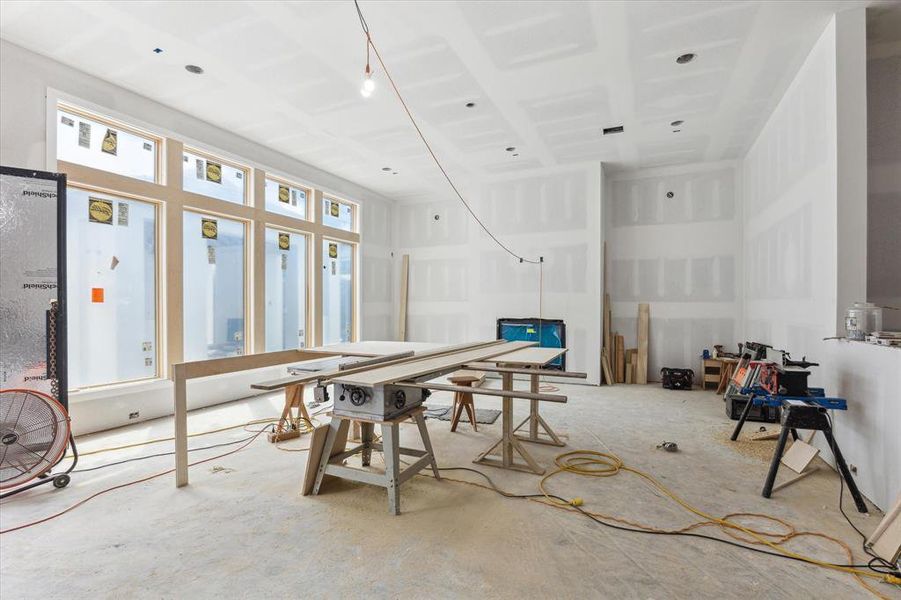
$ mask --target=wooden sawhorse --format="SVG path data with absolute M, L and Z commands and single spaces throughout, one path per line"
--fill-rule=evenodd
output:
M 400 515 L 400 500 L 399 491 L 400 485 L 427 466 L 431 466 L 435 478 L 441 480 L 423 415 L 424 407 L 419 406 L 404 414 L 389 420 L 379 420 L 333 415 L 322 453 L 312 495 L 318 495 L 324 475 L 331 475 L 350 480 L 385 487 L 387 491 L 389 514 Z M 344 452 L 331 456 L 341 425 L 344 420 L 360 422 L 362 443 Z M 411 418 L 417 425 L 425 450 L 406 448 L 399 446 L 399 423 Z M 346 459 L 357 454 L 361 454 L 362 467 L 369 467 L 373 448 L 384 453 L 385 473 L 343 465 Z M 418 457 L 417 461 L 402 471 L 400 469 L 400 455 Z M 381 425 L 382 443 L 373 443 L 373 433 L 375 424 Z

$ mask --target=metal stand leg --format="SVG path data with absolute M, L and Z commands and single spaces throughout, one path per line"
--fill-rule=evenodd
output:
M 747 402 L 743 410 L 739 420 L 733 432 L 731 437 L 731 441 L 736 441 L 749 414 L 753 403 L 753 395 L 748 397 Z
M 322 452 L 315 482 L 312 492 L 313 495 L 318 495 L 321 484 L 325 474 L 326 467 L 328 464 L 341 423 L 343 419 L 333 415 L 329 428 L 324 446 Z
M 427 428 L 425 421 L 421 413 L 417 413 L 413 417 L 418 427 L 425 450 L 431 458 L 430 462 L 433 473 L 436 480 L 441 480 L 440 476 Z
M 361 422 L 361 439 L 363 446 L 362 454 L 361 456 L 362 466 L 369 466 L 371 459 L 374 424 L 369 422 Z
M 831 427 L 826 427 L 823 432 L 834 455 L 840 474 L 844 479 L 853 498 L 857 508 L 860 513 L 868 513 L 867 507 L 846 464 L 843 456 L 833 436 Z
M 779 466 L 785 447 L 789 433 L 790 428 L 783 426 L 781 430 L 780 434 L 763 490 L 761 495 L 766 498 L 770 498 L 773 486 Z
M 388 501 L 389 513 L 393 515 L 400 515 L 399 480 L 399 426 L 395 423 L 386 423 L 381 425 L 384 457 L 385 461 L 385 473 Z

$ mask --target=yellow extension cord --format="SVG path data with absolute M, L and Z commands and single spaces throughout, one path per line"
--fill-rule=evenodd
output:
M 568 502 L 563 502 L 551 497 L 545 486 L 548 480 L 562 473 L 570 473 L 582 476 L 601 477 L 615 476 L 623 471 L 631 472 L 643 478 L 685 509 L 706 520 L 686 527 L 682 531 L 710 524 L 718 525 L 733 537 L 738 537 L 729 532 L 736 530 L 748 535 L 758 543 L 763 544 L 782 554 L 820 567 L 852 574 L 866 589 L 880 598 L 885 598 L 864 582 L 863 577 L 874 579 L 896 586 L 901 586 L 901 578 L 888 574 L 881 574 L 852 567 L 838 566 L 793 552 L 779 545 L 799 534 L 788 523 L 768 515 L 749 513 L 738 513 L 722 518 L 709 515 L 685 501 L 651 475 L 638 469 L 626 466 L 620 458 L 611 453 L 604 453 L 592 450 L 575 450 L 555 456 L 556 469 L 544 476 L 537 485 L 546 500 L 533 500 L 543 504 L 572 511 L 583 504 L 583 499 L 577 496 Z M 773 542 L 763 537 L 775 535 L 753 530 L 727 518 L 742 515 L 762 518 L 780 523 L 791 529 L 789 534 L 781 536 L 780 543 Z M 174 440 L 173 437 L 155 439 L 80 453 L 79 457 Z M 269 418 L 249 421 L 245 423 L 189 434 L 188 438 L 202 436 L 256 424 L 276 422 L 280 419 Z M 650 531 L 667 531 L 617 518 L 588 512 L 593 516 L 618 521 Z M 853 559 L 850 548 L 841 541 L 826 535 L 814 532 L 804 532 L 803 535 L 812 535 L 825 538 L 842 546 L 848 554 L 850 563 Z M 312 431 L 313 423 L 301 418 L 291 420 L 302 434 Z M 493 489 L 478 483 L 444 477 L 448 480 L 472 485 L 486 489 Z M 289 449 L 276 446 L 277 450 L 301 452 L 309 448 Z
M 734 529 L 750 536 L 759 543 L 763 544 L 782 554 L 820 567 L 852 574 L 870 591 L 879 596 L 879 594 L 859 579 L 865 577 L 878 580 L 893 585 L 901 585 L 901 578 L 888 574 L 881 574 L 852 567 L 838 566 L 793 552 L 765 538 L 763 534 L 726 518 L 721 518 L 710 515 L 691 505 L 661 483 L 651 475 L 638 469 L 626 466 L 620 458 L 615 455 L 591 450 L 575 450 L 558 455 L 555 459 L 557 469 L 544 476 L 540 481 L 538 487 L 547 499 L 545 503 L 564 508 L 579 506 L 583 504 L 583 500 L 577 497 L 568 502 L 562 502 L 551 497 L 545 487 L 546 482 L 551 478 L 562 473 L 571 473 L 582 476 L 601 477 L 611 477 L 625 470 L 643 478 L 685 509 L 711 523 L 718 525 L 726 530 Z M 824 534 L 813 534 L 826 538 L 843 545 L 850 554 L 850 550 L 841 542 Z M 763 518 L 783 522 L 767 515 L 749 514 Z M 783 535 L 784 541 L 798 534 Z M 650 530 L 655 528 L 641 527 Z

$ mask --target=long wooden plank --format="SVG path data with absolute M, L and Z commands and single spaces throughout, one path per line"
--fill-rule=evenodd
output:
M 527 366 L 543 366 L 557 358 L 569 350 L 565 348 L 528 347 L 494 357 L 484 362 L 501 363 L 510 365 Z
M 507 390 L 481 387 L 475 388 L 468 386 L 462 386 L 433 383 L 423 383 L 403 381 L 399 383 L 405 386 L 434 390 L 467 393 L 490 396 L 505 397 L 563 403 L 568 401 L 566 396 L 552 394 L 536 393 L 518 390 Z
M 410 258 L 408 254 L 404 254 L 402 258 L 399 305 L 398 328 L 397 339 L 402 342 L 406 341 L 407 333 L 407 313 L 408 293 L 409 271 L 409 260 Z
M 480 362 L 476 363 L 467 363 L 463 368 L 500 373 L 508 373 L 558 377 L 565 378 L 587 378 L 587 374 L 583 372 L 561 371 L 550 369 L 522 368 L 523 367 L 502 367 L 496 366 L 488 362 Z
M 635 380 L 635 384 L 647 384 L 648 348 L 649 322 L 649 304 L 643 303 L 638 304 L 638 354 L 635 366 L 636 371 Z
M 457 352 L 435 357 L 422 358 L 418 360 L 404 361 L 397 364 L 374 369 L 365 370 L 355 373 L 342 373 L 330 378 L 330 381 L 353 385 L 371 387 L 397 381 L 409 380 L 433 373 L 441 374 L 467 363 L 477 361 L 483 361 L 492 357 L 535 345 L 535 342 L 503 342 L 480 348 Z

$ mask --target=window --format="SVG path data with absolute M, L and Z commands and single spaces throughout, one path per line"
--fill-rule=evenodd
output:
M 305 235 L 267 228 L 265 235 L 266 293 L 265 294 L 265 346 L 267 352 L 306 347 L 307 309 L 307 239 Z
M 354 205 L 337 200 L 326 196 L 323 200 L 323 224 L 327 226 L 348 231 L 354 231 Z
M 323 239 L 323 277 L 322 281 L 323 315 L 323 344 L 353 341 L 353 290 L 354 248 L 352 244 Z
M 98 117 L 89 117 L 78 111 L 63 107 L 57 109 L 57 159 L 123 175 L 150 182 L 156 182 L 159 157 L 160 140 L 152 136 L 143 134 L 136 130 L 103 120 Z
M 245 251 L 245 226 L 243 222 L 186 211 L 184 212 L 183 291 L 184 361 L 192 361 L 243 354 L 245 350 L 245 287 L 244 283 Z
M 302 219 L 306 218 L 307 199 L 311 197 L 310 189 L 290 184 L 286 182 L 267 178 L 265 185 L 265 207 L 267 211 Z
M 156 209 L 155 204 L 69 187 L 67 193 L 67 249 L 69 362 L 68 367 L 70 387 L 77 388 L 157 377 L 157 362 Z
M 245 204 L 247 181 L 249 174 L 249 169 L 231 164 L 220 159 L 192 150 L 185 149 L 183 156 L 183 190 L 239 204 Z

